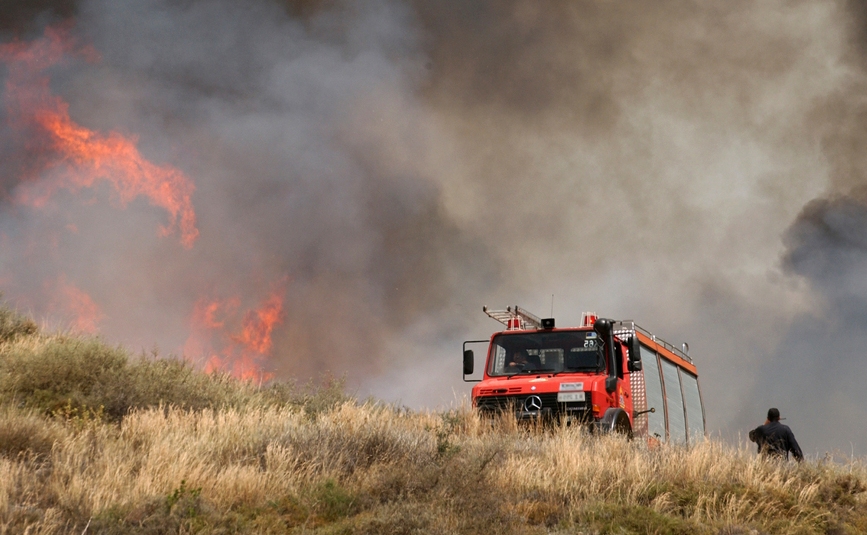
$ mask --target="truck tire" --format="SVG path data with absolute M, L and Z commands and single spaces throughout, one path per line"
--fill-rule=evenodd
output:
M 626 436 L 630 441 L 633 437 L 633 433 L 628 415 L 623 409 L 617 408 L 608 408 L 598 424 L 598 428 L 600 432 L 604 434 L 611 433 L 616 433 Z

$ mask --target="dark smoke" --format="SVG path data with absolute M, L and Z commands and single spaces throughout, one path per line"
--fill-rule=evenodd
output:
M 344 374 L 357 392 L 432 408 L 468 392 L 459 378 L 460 341 L 487 335 L 497 327 L 479 309 L 518 303 L 545 316 L 553 309 L 560 325 L 578 322 L 582 310 L 634 320 L 675 344 L 688 340 L 698 363 L 710 430 L 731 437 L 761 422 L 769 404 L 779 406 L 808 451 L 861 451 L 862 436 L 826 433 L 857 414 L 856 405 L 831 410 L 823 393 L 854 386 L 860 370 L 846 358 L 858 337 L 830 333 L 858 331 L 861 197 L 851 192 L 863 181 L 864 68 L 859 5 L 823 1 L 698 3 L 684 0 L 632 3 L 519 0 L 244 1 L 150 0 L 132 3 L 84 0 L 19 11 L 4 27 L 4 38 L 35 33 L 58 18 L 74 16 L 74 34 L 102 54 L 99 62 L 71 61 L 52 70 L 52 89 L 69 101 L 71 117 L 91 129 L 135 134 L 147 158 L 176 166 L 193 179 L 200 238 L 191 250 L 182 249 L 176 237 L 155 236 L 166 215 L 141 200 L 121 209 L 106 187 L 59 195 L 42 211 L 10 202 L 32 158 L 18 132 L 1 126 L 0 282 L 7 297 L 51 321 L 50 285 L 61 276 L 93 297 L 104 313 L 100 332 L 132 346 L 178 351 L 188 334 L 190 311 L 199 298 L 241 295 L 251 308 L 286 277 L 286 319 L 276 332 L 271 366 L 280 378 Z
M 784 260 L 787 269 L 805 279 L 816 294 L 812 311 L 794 316 L 780 343 L 759 372 L 762 382 L 753 397 L 767 406 L 786 403 L 790 416 L 801 429 L 802 439 L 820 451 L 831 451 L 842 455 L 863 454 L 867 438 L 867 430 L 860 424 L 867 398 L 863 387 L 865 355 L 867 351 L 867 242 L 863 230 L 867 224 L 867 205 L 861 195 L 815 200 L 808 204 L 783 238 L 788 248 Z
M 428 113 L 413 94 L 420 62 L 408 8 L 381 3 L 322 11 L 325 5 L 221 2 L 154 2 L 131 5 L 93 1 L 77 5 L 76 34 L 80 41 L 92 43 L 102 56 L 96 65 L 78 61 L 54 68 L 52 86 L 70 102 L 70 114 L 103 133 L 122 125 L 126 133 L 140 135 L 142 152 L 158 161 L 172 161 L 196 181 L 195 205 L 201 233 L 193 249 L 185 252 L 175 240 L 155 237 L 163 215 L 140 202 L 120 211 L 107 186 L 77 195 L 61 192 L 44 212 L 7 203 L 3 227 L 8 235 L 2 266 L 15 286 L 8 295 L 39 313 L 51 312 L 58 280 L 71 281 L 104 310 L 101 332 L 136 347 L 158 344 L 165 351 L 178 351 L 184 344 L 194 303 L 201 298 L 223 299 L 241 294 L 244 307 L 255 308 L 280 280 L 287 280 L 284 323 L 275 333 L 273 369 L 280 377 L 310 378 L 326 372 L 349 375 L 354 387 L 386 366 L 387 342 L 429 314 L 436 316 L 466 284 L 481 289 L 497 282 L 497 268 L 483 242 L 462 232 L 445 211 L 427 147 L 440 144 Z M 9 131 L 2 143 L 11 163 L 3 172 L 7 193 L 21 177 L 17 170 L 39 156 L 19 149 L 20 133 Z
M 77 0 L 31 0 L 23 1 L 9 0 L 0 3 L 0 34 L 6 39 L 10 36 L 25 37 L 40 33 L 46 23 L 55 22 L 75 16 Z
M 847 75 L 807 117 L 807 122 L 827 164 L 828 190 L 805 205 L 783 236 L 784 245 L 783 264 L 787 271 L 801 278 L 813 295 L 810 310 L 794 316 L 779 345 L 770 355 L 762 371 L 763 380 L 754 397 L 768 405 L 785 399 L 809 444 L 816 450 L 862 455 L 867 451 L 867 431 L 858 423 L 863 417 L 867 399 L 863 385 L 867 376 L 864 370 L 867 340 L 867 241 L 863 230 L 867 227 L 867 158 L 863 149 L 867 141 L 867 107 L 864 100 L 867 90 L 864 66 L 867 59 L 867 3 L 849 2 L 841 53 L 841 68 Z

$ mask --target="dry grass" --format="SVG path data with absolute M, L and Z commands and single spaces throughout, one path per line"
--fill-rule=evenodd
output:
M 750 450 L 709 441 L 691 448 L 669 447 L 649 449 L 640 442 L 590 435 L 579 429 L 525 429 L 507 419 L 497 422 L 484 421 L 466 407 L 443 413 L 419 413 L 373 403 L 348 400 L 335 388 L 302 392 L 282 384 L 264 390 L 182 368 L 187 382 L 215 390 L 194 404 L 181 387 L 167 384 L 178 379 L 177 370 L 161 377 L 131 361 L 114 361 L 116 348 L 98 348 L 98 341 L 78 341 L 94 355 L 108 355 L 113 366 L 98 367 L 93 373 L 135 389 L 142 377 L 157 383 L 137 392 L 138 400 L 111 417 L 92 402 L 111 398 L 85 377 L 38 387 L 44 398 L 56 401 L 73 392 L 77 401 L 52 410 L 25 397 L 20 369 L 29 358 L 51 364 L 42 348 L 53 343 L 49 337 L 35 341 L 19 336 L 0 345 L 0 386 L 6 394 L 0 409 L 0 533 L 223 533 L 410 534 L 414 533 L 753 534 L 851 534 L 867 532 L 867 467 L 859 461 L 789 463 L 763 462 Z M 187 404 L 167 404 L 165 397 L 172 394 Z
M 375 405 L 348 402 L 311 418 L 294 407 L 207 410 L 155 409 L 133 411 L 119 425 L 95 420 L 47 418 L 7 407 L 0 415 L 0 442 L 7 444 L 0 454 L 0 533 L 81 533 L 86 527 L 93 533 L 238 532 L 263 533 L 554 533 L 863 533 L 867 527 L 867 469 L 859 462 L 840 464 L 809 462 L 798 465 L 760 461 L 753 453 L 708 442 L 689 449 L 674 447 L 648 448 L 613 437 L 594 437 L 576 429 L 529 431 L 506 425 L 489 425 L 464 409 L 443 415 L 408 412 Z

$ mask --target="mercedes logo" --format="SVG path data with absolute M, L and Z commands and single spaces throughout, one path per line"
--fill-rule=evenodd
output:
M 540 397 L 536 395 L 526 397 L 523 407 L 525 411 L 538 411 L 542 409 L 542 401 Z

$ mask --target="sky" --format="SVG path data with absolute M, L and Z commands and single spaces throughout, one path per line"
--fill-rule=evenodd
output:
M 45 0 L 0 6 L 0 285 L 5 301 L 51 328 L 92 333 L 135 350 L 188 358 L 199 364 L 286 381 L 345 377 L 348 391 L 423 410 L 457 406 L 470 389 L 461 379 L 461 342 L 490 336 L 500 326 L 480 310 L 518 304 L 563 326 L 578 323 L 584 310 L 617 319 L 630 319 L 676 346 L 687 341 L 699 372 L 709 433 L 737 444 L 777 406 L 809 455 L 867 455 L 867 428 L 855 424 L 865 415 L 867 324 L 867 201 L 865 5 L 840 1 L 605 2 L 526 0 L 294 0 Z M 82 144 L 125 154 L 83 161 Z

